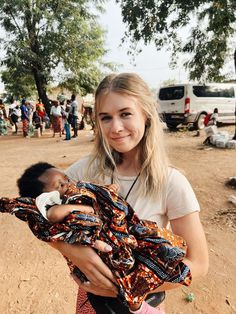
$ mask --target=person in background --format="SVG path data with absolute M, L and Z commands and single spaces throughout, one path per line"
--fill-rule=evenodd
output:
M 43 133 L 43 118 L 40 116 L 38 111 L 36 109 L 33 114 L 33 120 L 32 118 L 33 125 L 37 131 L 37 137 L 41 137 Z
M 70 110 L 69 114 L 73 115 L 72 116 L 72 125 L 71 123 L 73 130 L 74 134 L 73 134 L 72 138 L 76 138 L 78 137 L 79 121 L 78 104 L 76 100 L 76 98 L 75 94 L 72 94 L 71 99 Z
M 21 113 L 20 110 L 19 106 L 16 104 L 15 103 L 13 107 L 13 104 L 12 104 L 10 109 L 9 110 L 9 119 L 11 123 L 14 128 L 14 130 L 13 134 L 17 134 L 18 130 L 18 124 L 17 124 Z
M 5 135 L 7 135 L 7 122 L 5 118 L 4 117 L 4 113 L 2 109 L 0 109 L 0 136 Z
M 27 105 L 26 100 L 24 97 L 21 102 L 20 111 L 21 109 L 21 117 L 23 132 L 23 137 L 28 138 L 29 136 L 28 137 L 29 125 L 29 109 Z
M 36 110 L 38 111 L 38 115 L 43 118 L 45 116 L 45 112 L 46 113 L 44 104 L 43 104 L 41 99 L 39 97 L 38 102 L 36 105 Z
M 214 113 L 208 113 L 205 117 L 204 121 L 204 125 L 205 127 L 213 125 L 217 125 L 218 115 L 218 108 L 215 108 L 213 112 Z
M 70 104 L 70 100 L 67 100 L 66 103 L 66 107 L 64 113 L 64 123 L 65 135 L 65 139 L 63 140 L 71 140 L 71 136 L 70 125 L 69 120 Z
M 58 101 L 57 100 L 53 100 L 52 102 L 52 106 L 50 112 L 50 118 L 52 125 L 53 133 L 53 137 L 55 137 L 55 134 L 58 133 L 59 133 L 60 138 L 62 134 L 62 113 L 61 106 L 60 106 Z
M 205 118 L 204 121 L 205 128 L 209 127 L 210 126 L 217 126 L 218 116 L 218 108 L 215 108 L 213 112 L 214 113 L 208 113 Z M 204 140 L 203 144 L 206 145 L 211 145 L 210 136 L 209 136 Z
M 46 118 L 46 112 L 44 104 L 43 104 L 41 99 L 39 97 L 38 102 L 36 105 L 36 111 L 37 111 L 39 116 L 42 118 L 43 124 L 43 132 L 45 128 Z
M 148 86 L 138 75 L 132 73 L 110 74 L 103 79 L 96 90 L 95 99 L 95 117 L 96 129 L 94 149 L 91 155 L 75 163 L 66 170 L 66 175 L 72 180 L 76 182 L 83 180 L 101 184 L 117 184 L 119 193 L 135 209 L 139 219 L 144 219 L 156 222 L 159 227 L 166 227 L 170 224 L 172 231 L 186 240 L 188 249 L 184 262 L 190 269 L 193 279 L 205 275 L 208 269 L 208 251 L 205 236 L 199 216 L 200 207 L 191 185 L 182 173 L 169 164 L 165 149 L 162 125 L 156 110 L 157 104 Z M 76 280 L 79 286 L 77 309 L 77 314 L 100 313 L 114 313 L 119 314 L 130 313 L 126 306 L 120 310 L 114 278 L 111 271 L 102 261 L 94 249 L 59 242 L 51 245 L 71 260 L 87 277 L 87 283 Z M 179 284 L 165 283 L 154 292 L 161 292 L 179 287 Z M 104 252 L 108 252 L 112 249 L 102 242 L 96 242 L 96 249 Z M 164 306 L 155 304 L 156 314 L 165 313 Z M 149 313 L 144 309 L 136 309 L 135 313 Z M 90 296 L 90 302 L 88 302 L 87 296 Z
M 82 105 L 83 117 L 84 120 L 85 118 L 86 123 L 90 123 L 92 129 L 93 131 L 95 127 L 94 118 L 93 110 L 94 106 L 93 103 L 85 103 L 85 101 Z
M 4 104 L 2 99 L 0 99 L 0 109 L 3 115 L 4 119 L 7 119 L 7 115 L 5 107 L 5 104 Z
M 26 104 L 28 108 L 29 114 L 29 125 L 33 126 L 32 125 L 33 119 L 34 106 L 32 102 L 30 101 L 26 101 Z
M 65 104 L 65 100 L 61 100 L 60 102 L 59 100 L 60 107 L 61 105 L 62 120 L 62 135 L 64 135 L 65 131 L 65 121 L 67 116 L 65 111 L 66 107 Z

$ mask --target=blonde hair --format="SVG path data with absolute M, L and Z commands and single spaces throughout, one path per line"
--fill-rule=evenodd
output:
M 164 146 L 162 125 L 157 112 L 157 103 L 154 98 L 152 93 L 147 85 L 138 75 L 131 73 L 122 73 L 120 74 L 112 74 L 107 76 L 102 80 L 97 89 L 95 95 L 95 117 L 97 128 L 95 138 L 95 144 L 93 154 L 87 170 L 87 179 L 95 181 L 101 184 L 104 183 L 105 176 L 117 176 L 116 171 L 116 166 L 122 162 L 122 154 L 112 149 L 102 135 L 101 129 L 98 116 L 102 100 L 102 96 L 106 95 L 110 92 L 131 96 L 137 99 L 137 101 L 147 118 L 144 135 L 139 145 L 143 148 L 139 150 L 139 160 L 141 165 L 139 183 L 140 193 L 144 196 L 158 196 L 166 185 L 167 176 L 168 162 Z M 94 170 L 90 173 L 89 168 L 96 160 L 96 167 L 90 167 Z

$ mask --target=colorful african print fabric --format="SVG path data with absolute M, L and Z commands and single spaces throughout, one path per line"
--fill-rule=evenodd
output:
M 92 245 L 97 238 L 107 243 L 112 247 L 112 251 L 108 253 L 97 252 L 105 263 L 111 270 L 116 278 L 119 289 L 119 298 L 124 302 L 131 304 L 143 301 L 147 292 L 152 291 L 166 282 L 179 283 L 188 286 L 191 282 L 191 276 L 189 268 L 182 261 L 186 254 L 186 244 L 183 239 L 164 228 L 159 228 L 156 223 L 149 221 L 141 220 L 135 215 L 134 211 L 129 204 L 110 188 L 89 183 L 79 182 L 77 187 L 71 185 L 63 198 L 62 203 L 67 204 L 80 204 L 92 206 L 94 210 L 94 214 L 86 214 L 78 211 L 74 211 L 65 218 L 62 222 L 58 223 L 52 224 L 43 217 L 35 205 L 35 200 L 30 198 L 0 199 L 0 212 L 11 212 L 18 218 L 27 222 L 34 235 L 38 238 L 44 241 L 63 241 L 67 243 L 79 243 L 85 245 Z M 82 281 L 86 281 L 85 275 L 76 267 L 68 261 L 70 268 Z

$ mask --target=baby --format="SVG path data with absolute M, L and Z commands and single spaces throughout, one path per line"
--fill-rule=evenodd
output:
M 158 227 L 154 222 L 139 220 L 128 203 L 117 194 L 113 186 L 101 186 L 84 182 L 80 182 L 76 185 L 69 181 L 65 174 L 48 163 L 38 163 L 28 168 L 17 182 L 21 198 L 12 199 L 0 198 L 0 211 L 13 213 L 20 219 L 27 221 L 33 233 L 43 241 L 64 241 L 70 243 L 78 243 L 91 246 L 98 239 L 104 241 L 112 247 L 112 251 L 107 253 L 97 252 L 113 273 L 117 281 L 120 299 L 128 303 L 131 311 L 144 301 L 146 294 L 154 290 L 165 282 L 178 282 L 185 285 L 189 285 L 191 281 L 190 269 L 182 262 L 186 252 L 186 242 L 180 237 L 175 235 L 166 229 Z M 68 260 L 71 270 L 83 281 L 87 280 L 83 273 Z M 74 204 L 80 205 L 80 210 L 75 210 Z M 136 313 L 143 313 L 139 309 Z M 148 313 L 152 313 L 151 308 Z

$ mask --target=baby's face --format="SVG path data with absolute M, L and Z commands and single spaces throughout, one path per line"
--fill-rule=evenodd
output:
M 68 188 L 69 180 L 64 173 L 59 170 L 55 168 L 51 168 L 47 170 L 46 170 L 43 175 L 40 176 L 39 179 L 44 185 L 43 193 L 44 192 L 48 192 L 55 191 L 55 190 L 59 192 L 61 197 L 65 194 Z

